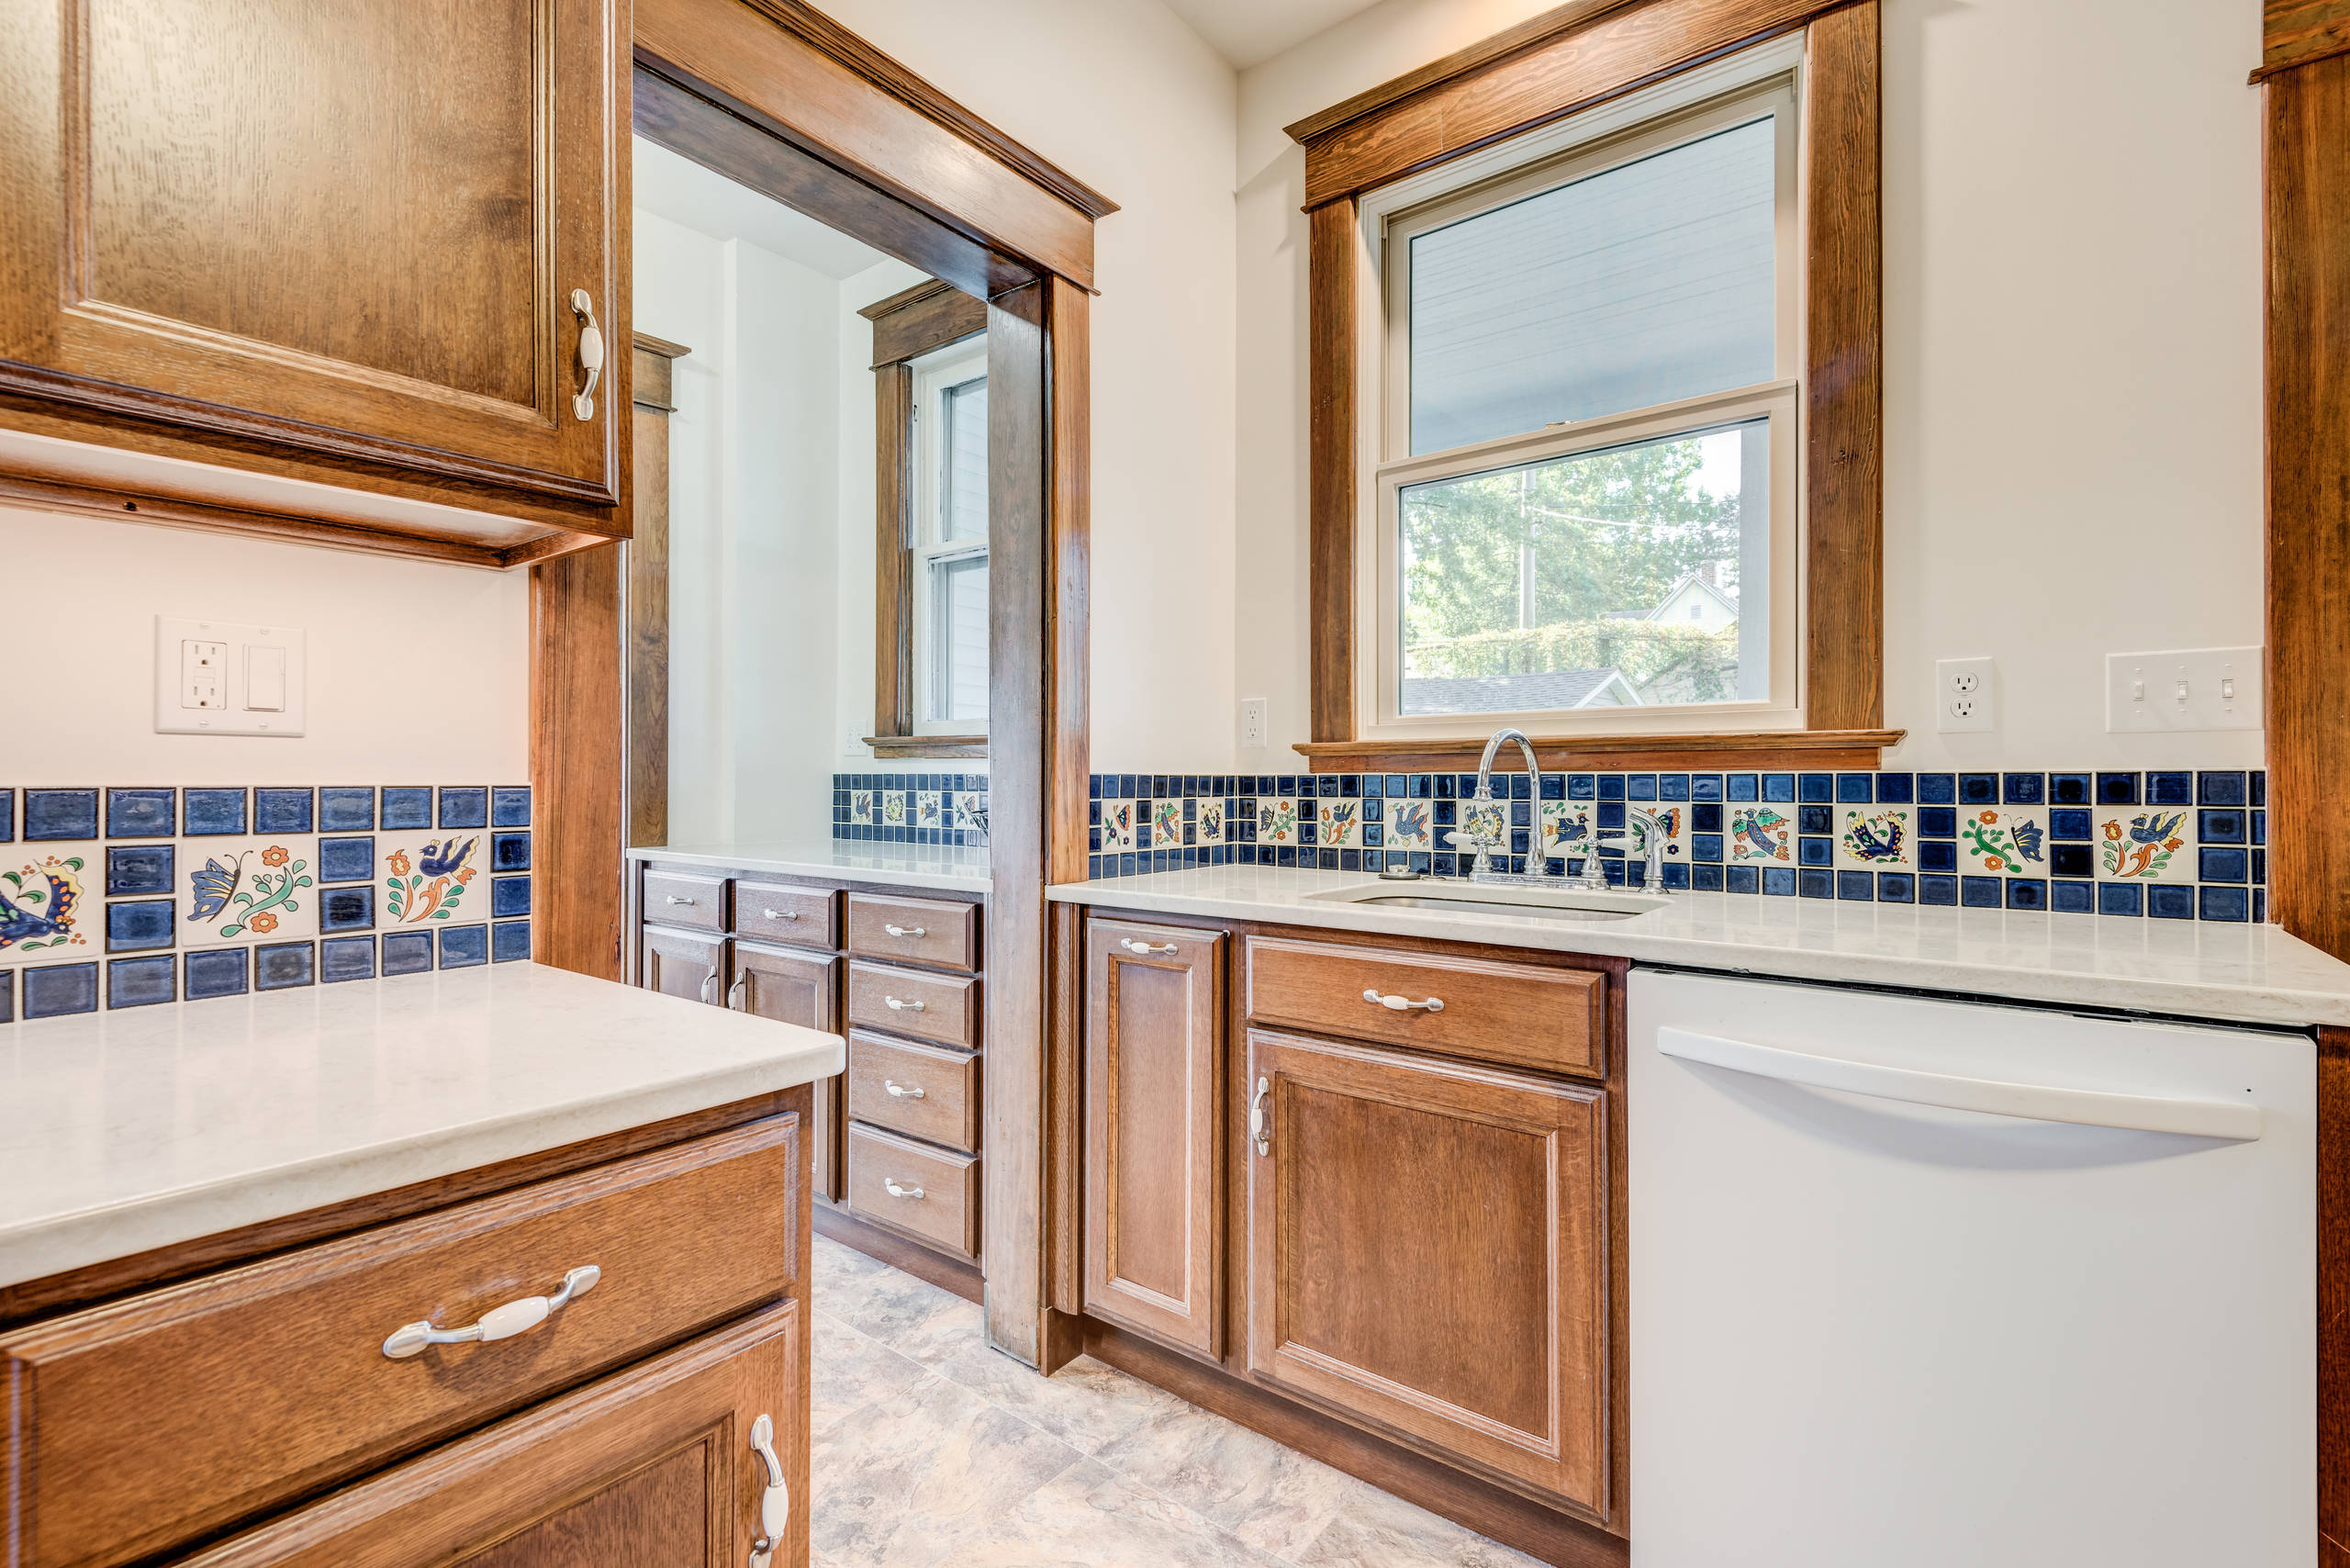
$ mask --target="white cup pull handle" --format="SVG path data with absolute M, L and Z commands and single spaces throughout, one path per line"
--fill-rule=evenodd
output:
M 885 923 L 884 929 L 887 934 L 894 937 L 906 938 L 920 938 L 926 935 L 926 929 L 919 926 L 905 927 Z
M 781 912 L 772 909 L 762 909 L 763 917 L 769 920 L 796 921 L 800 917 L 798 912 Z
M 430 1346 L 500 1340 L 532 1329 L 573 1300 L 588 1293 L 600 1280 L 600 1268 L 593 1264 L 572 1269 L 554 1295 L 530 1296 L 503 1304 L 487 1313 L 474 1324 L 455 1329 L 438 1329 L 428 1320 L 420 1320 L 397 1328 L 383 1343 L 382 1351 L 389 1359 L 407 1359 L 418 1354 Z
M 588 374 L 585 386 L 573 399 L 575 417 L 582 422 L 594 418 L 594 395 L 605 361 L 605 343 L 594 313 L 591 297 L 585 289 L 574 289 L 569 302 L 575 315 L 582 322 L 578 342 L 578 355 L 582 369 Z
M 1433 996 L 1416 1002 L 1400 995 L 1384 995 L 1373 990 L 1367 990 L 1362 993 L 1364 1000 L 1393 1011 L 1422 1011 L 1432 1013 L 1444 1011 L 1445 1002 Z
M 892 1081 L 885 1080 L 885 1090 L 891 1097 L 919 1100 L 926 1098 L 925 1091 L 918 1086 L 910 1087 L 898 1085 Z
M 789 1528 L 790 1512 L 789 1491 L 780 1461 L 773 1444 L 774 1426 L 770 1417 L 763 1413 L 753 1422 L 749 1446 L 767 1472 L 761 1501 L 760 1537 L 751 1545 L 750 1568 L 766 1568 Z
M 907 1001 L 886 995 L 884 999 L 887 1005 L 891 1011 L 904 1011 L 922 1012 L 926 1010 L 926 1003 L 920 1000 Z
M 924 1197 L 924 1190 L 918 1186 L 902 1186 L 892 1179 L 885 1177 L 884 1185 L 889 1195 L 899 1199 L 918 1200 Z
M 1121 938 L 1120 946 L 1135 953 L 1143 955 L 1158 954 L 1174 954 L 1178 949 L 1178 944 L 1171 942 L 1158 946 L 1145 942 Z

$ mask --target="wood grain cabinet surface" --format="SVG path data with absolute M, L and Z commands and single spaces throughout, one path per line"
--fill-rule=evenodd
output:
M 839 1033 L 837 1004 L 842 960 L 833 956 L 770 947 L 738 940 L 732 946 L 732 973 L 725 989 L 729 1005 L 749 1014 L 827 1033 Z M 819 1081 L 811 1119 L 810 1137 L 815 1191 L 829 1197 L 834 1187 L 840 1129 L 835 1079 Z
M 857 893 L 848 899 L 848 949 L 856 955 L 970 972 L 979 969 L 979 913 L 977 905 L 952 901 Z
M 848 1131 L 848 1206 L 860 1216 L 907 1233 L 974 1262 L 979 1256 L 980 1200 L 979 1162 L 975 1157 L 910 1139 L 860 1122 L 852 1122 Z
M 1248 1369 L 1255 1377 L 1388 1428 L 1603 1518 L 1609 1499 L 1606 1110 L 1604 1090 L 1385 1050 L 1251 1030 L 1243 1092 L 1263 1119 L 1252 1125 L 1246 1158 Z
M 1087 925 L 1086 955 L 1084 1214 L 1084 1305 L 1095 1315 L 1207 1356 L 1221 1355 L 1225 1186 L 1222 1163 L 1225 940 L 1217 932 L 1096 919 Z
M 855 1030 L 848 1035 L 847 1113 L 856 1119 L 973 1154 L 979 1151 L 981 1123 L 980 1058 L 977 1054 Z
M 625 155 L 626 11 L 599 0 L 351 0 L 327 14 L 299 0 L 197 7 L 158 0 L 0 0 L 0 251 L 23 263 L 0 270 L 0 391 L 13 396 L 0 424 L 286 476 L 332 478 L 300 463 L 321 459 L 414 479 L 410 496 L 492 510 L 497 493 L 625 521 L 617 459 L 628 342 L 618 158 Z M 574 291 L 585 294 L 608 347 L 588 418 L 573 406 L 587 383 Z
M 968 1048 L 980 1045 L 979 980 L 975 977 L 927 973 L 897 966 L 852 959 L 848 967 L 847 1017 L 852 1025 L 897 1033 L 936 1043 Z
M 668 1353 L 550 1402 L 183 1561 L 182 1568 L 431 1568 L 459 1562 L 476 1568 L 741 1568 L 758 1536 L 767 1471 L 749 1443 L 759 1417 L 768 1416 L 793 1507 L 788 1529 L 771 1561 L 780 1568 L 807 1562 L 808 1461 L 804 1425 L 789 1415 L 800 1387 L 804 1310 L 797 1301 L 766 1309 Z
M 688 932 L 645 926 L 641 932 L 640 971 L 642 985 L 671 996 L 714 1004 L 722 1003 L 729 944 L 724 938 Z
M 788 1294 L 799 1273 L 801 1123 L 784 1115 L 50 1320 L 0 1337 L 0 1369 L 13 1393 L 2 1495 L 13 1499 L 10 1562 L 23 1568 L 102 1568 L 137 1559 L 271 1510 Z M 431 1346 L 401 1360 L 385 1353 L 386 1338 L 412 1322 L 456 1329 L 507 1302 L 554 1293 L 571 1271 L 592 1263 L 601 1279 L 533 1328 L 493 1342 Z

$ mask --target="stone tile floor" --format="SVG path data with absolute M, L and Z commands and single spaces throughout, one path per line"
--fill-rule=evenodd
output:
M 1444 1563 L 1467 1568 L 1541 1568 L 1535 1561 L 1087 1357 L 1048 1379 L 985 1346 L 978 1306 L 820 1236 L 815 1242 L 811 1523 L 814 1568 L 1387 1568 Z

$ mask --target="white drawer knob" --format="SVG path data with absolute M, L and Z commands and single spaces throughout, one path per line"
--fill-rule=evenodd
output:
M 428 1320 L 420 1320 L 397 1328 L 382 1344 L 383 1354 L 394 1360 L 416 1356 L 430 1345 L 496 1341 L 513 1337 L 536 1327 L 573 1300 L 591 1290 L 600 1280 L 600 1268 L 593 1264 L 572 1269 L 553 1296 L 543 1295 L 521 1298 L 493 1308 L 474 1324 L 455 1329 L 438 1329 Z

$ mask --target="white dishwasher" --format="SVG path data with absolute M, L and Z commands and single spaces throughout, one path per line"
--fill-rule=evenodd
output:
M 1640 969 L 1629 980 L 1628 1120 L 1631 1559 L 1636 1568 L 2298 1568 L 2315 1562 L 2314 1044 L 2305 1034 L 2148 1023 L 1779 982 Z

